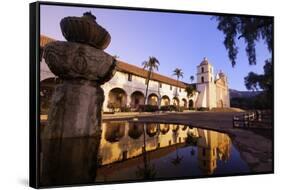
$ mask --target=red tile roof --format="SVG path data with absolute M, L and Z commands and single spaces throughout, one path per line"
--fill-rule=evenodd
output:
M 148 71 L 142 68 L 138 67 L 134 65 L 129 64 L 119 60 L 117 62 L 117 70 L 121 72 L 130 73 L 134 75 L 141 76 L 139 77 L 147 78 L 148 74 Z M 177 86 L 183 88 L 187 87 L 186 86 L 186 84 L 180 81 L 177 82 L 177 80 L 168 77 L 154 72 L 152 74 L 151 80 L 160 81 L 158 82 L 165 83 L 170 85 Z

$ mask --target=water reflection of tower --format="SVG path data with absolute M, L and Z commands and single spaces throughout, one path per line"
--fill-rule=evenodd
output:
M 226 161 L 229 159 L 230 153 L 230 138 L 225 134 L 220 133 L 212 131 L 202 130 L 204 129 L 198 129 L 199 135 L 200 137 L 198 141 L 198 159 L 199 167 L 207 174 L 213 174 L 213 173 L 217 167 L 217 159 L 218 159 Z
M 200 137 L 198 141 L 198 159 L 199 167 L 207 174 L 212 174 L 217 166 L 216 163 L 216 154 L 217 136 L 216 138 L 217 133 L 201 129 L 198 129 L 198 132 Z
M 231 144 L 231 140 L 227 134 L 225 134 L 219 133 L 218 138 L 218 144 L 219 142 L 217 150 L 218 154 L 218 159 L 221 160 L 225 161 L 225 162 L 230 158 Z

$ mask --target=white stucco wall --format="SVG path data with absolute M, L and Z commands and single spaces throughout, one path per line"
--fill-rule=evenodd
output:
M 130 106 L 132 92 L 133 94 L 136 90 L 142 92 L 145 97 L 146 86 L 145 82 L 145 78 L 140 77 L 135 75 L 132 76 L 132 81 L 128 81 L 128 73 L 125 73 L 117 71 L 113 78 L 102 86 L 104 90 L 105 95 L 105 99 L 103 107 L 104 112 L 105 111 L 110 111 L 107 107 L 108 97 L 109 91 L 115 88 L 119 88 L 123 89 L 126 93 L 127 97 L 127 106 Z M 187 94 L 184 88 L 177 88 L 176 86 L 172 86 L 172 89 L 170 89 L 171 84 L 162 83 L 162 87 L 160 87 L 160 85 L 158 81 L 150 80 L 149 82 L 149 86 L 147 96 L 151 94 L 153 94 L 157 95 L 159 102 L 162 96 L 168 96 L 170 100 L 170 104 L 172 104 L 172 101 L 175 96 L 176 92 L 177 89 L 178 93 L 178 97 L 180 104 L 180 106 L 183 106 L 184 102 L 183 103 L 182 99 L 186 99 L 188 106 L 188 101 Z
M 217 107 L 217 103 L 221 98 L 223 101 L 224 107 L 230 107 L 229 92 L 226 77 L 226 84 L 223 88 L 215 84 L 213 70 L 214 70 L 211 64 L 206 64 L 197 66 L 197 82 L 196 87 L 199 92 L 195 93 L 191 98 L 187 98 L 187 94 L 183 88 L 177 88 L 176 86 L 172 86 L 172 90 L 170 84 L 163 83 L 161 88 L 158 81 L 150 80 L 148 92 L 147 97 L 151 94 L 157 95 L 159 102 L 161 97 L 165 96 L 169 97 L 170 104 L 173 104 L 173 99 L 176 94 L 176 90 L 178 90 L 177 96 L 179 100 L 180 106 L 184 105 L 183 99 L 185 99 L 188 107 L 188 101 L 191 99 L 194 103 L 194 107 L 206 107 L 210 108 Z M 105 96 L 105 100 L 103 106 L 103 111 L 110 111 L 107 107 L 109 96 L 109 91 L 115 88 L 120 88 L 124 90 L 127 96 L 127 106 L 130 106 L 131 102 L 131 96 L 135 91 L 139 91 L 145 96 L 146 85 L 145 82 L 145 78 L 134 75 L 132 75 L 132 81 L 128 81 L 128 73 L 117 71 L 113 78 L 102 86 Z M 40 65 L 40 82 L 46 79 L 55 77 L 53 73 L 49 69 L 43 58 Z M 201 82 L 202 75 L 204 78 L 204 83 Z M 202 67 L 204 67 L 204 71 L 202 74 Z

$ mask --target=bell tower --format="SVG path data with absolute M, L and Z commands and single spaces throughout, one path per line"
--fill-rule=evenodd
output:
M 211 65 L 206 57 L 205 56 L 203 60 L 197 67 L 197 89 L 200 93 L 198 98 L 197 105 L 195 106 L 200 107 L 208 108 L 210 109 L 216 106 L 216 90 L 214 80 L 214 70 L 212 65 Z
M 205 56 L 203 60 L 197 67 L 197 83 L 207 83 L 212 82 L 214 81 L 213 72 L 213 67 L 208 61 L 206 57 Z

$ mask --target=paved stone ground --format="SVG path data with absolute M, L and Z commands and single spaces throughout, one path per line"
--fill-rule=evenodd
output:
M 128 115 L 127 119 L 131 119 L 136 116 L 140 122 L 161 122 L 170 123 L 187 124 L 195 127 L 214 130 L 219 132 L 223 132 L 228 134 L 231 138 L 234 145 L 239 151 L 242 159 L 246 161 L 253 172 L 266 173 L 273 172 L 273 168 L 272 135 L 271 129 L 255 130 L 247 129 L 243 129 L 233 128 L 232 123 L 232 119 L 234 115 L 239 115 L 244 113 L 232 112 L 191 112 L 187 113 L 166 113 L 149 115 L 129 116 Z M 122 119 L 126 118 L 124 115 Z M 106 120 L 111 118 L 107 117 Z

